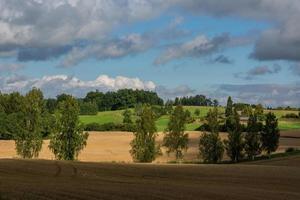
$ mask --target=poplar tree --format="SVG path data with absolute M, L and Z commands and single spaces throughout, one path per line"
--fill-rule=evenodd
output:
M 175 152 L 176 158 L 176 160 L 181 159 L 183 158 L 184 154 L 184 152 L 186 152 L 188 148 L 188 134 L 185 133 L 185 127 L 187 120 L 187 118 L 183 108 L 181 105 L 178 105 L 173 112 L 170 117 L 170 120 L 167 127 L 163 141 L 163 146 L 167 147 L 167 153 Z
M 80 111 L 78 103 L 74 97 L 67 95 L 64 100 L 61 101 L 58 106 L 58 109 L 55 114 L 56 118 L 56 130 L 51 134 L 49 147 L 54 154 L 57 159 L 62 160 L 76 160 L 81 150 L 86 146 L 88 137 L 88 133 L 83 131 L 83 126 L 79 120 L 79 113 Z
M 156 144 L 157 130 L 155 124 L 155 114 L 152 110 L 150 106 L 145 105 L 140 108 L 138 118 L 136 121 L 136 131 L 132 134 L 134 134 L 134 138 L 131 142 L 131 148 L 130 153 L 135 163 L 136 162 L 151 162 L 155 160 L 157 156 L 161 153 L 159 145 Z

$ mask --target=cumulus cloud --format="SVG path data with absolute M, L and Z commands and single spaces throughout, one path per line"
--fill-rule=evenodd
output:
M 193 39 L 193 40 L 185 42 L 185 43 L 173 45 L 169 47 L 155 60 L 155 64 L 164 64 L 171 61 L 175 59 L 179 59 L 184 57 L 188 57 L 197 58 L 213 54 L 214 53 L 219 51 L 229 40 L 229 35 L 227 34 L 223 34 L 210 39 L 208 38 L 204 35 L 200 35 Z
M 0 91 L 6 93 L 17 91 L 23 93 L 29 90 L 34 87 L 40 88 L 44 93 L 46 97 L 54 97 L 59 94 L 64 93 L 68 93 L 74 95 L 78 97 L 83 97 L 88 91 L 99 89 L 97 90 L 105 92 L 108 91 L 113 91 L 126 88 L 148 90 L 156 90 L 156 85 L 151 81 L 143 81 L 138 78 L 131 78 L 122 76 L 118 76 L 114 78 L 106 75 L 102 75 L 98 77 L 94 80 L 88 81 L 84 81 L 79 79 L 75 77 L 63 75 L 45 76 L 41 78 L 30 78 L 23 76 L 15 76 L 9 77 L 0 77 Z
M 112 40 L 104 43 L 97 43 L 82 47 L 77 47 L 73 48 L 63 60 L 61 64 L 62 67 L 69 67 L 77 64 L 83 60 L 89 58 L 95 58 L 101 60 L 111 59 L 124 57 L 130 55 L 134 55 L 138 53 L 142 52 L 150 48 L 153 44 L 153 39 L 145 35 L 135 34 L 131 34 L 127 36 L 117 39 Z
M 239 73 L 235 74 L 236 79 L 237 78 L 240 78 L 248 80 L 251 80 L 259 76 L 263 76 L 266 75 L 279 73 L 281 70 L 281 66 L 277 64 L 275 64 L 271 67 L 267 66 L 259 66 L 251 69 L 247 72 L 245 73 Z
M 173 99 L 177 97 L 179 97 L 190 96 L 195 95 L 196 90 L 191 89 L 189 86 L 185 85 L 181 85 L 174 88 L 168 88 L 164 86 L 157 86 L 156 91 L 159 95 L 161 97 L 164 99 Z
M 126 0 L 88 0 L 25 0 L 21 1 L 17 0 L 1 0 L 0 5 L 0 56 L 13 56 L 17 54 L 17 58 L 21 61 L 38 60 L 45 60 L 55 58 L 68 53 L 69 51 L 79 48 L 74 43 L 81 41 L 87 41 L 93 44 L 101 43 L 100 47 L 104 47 L 102 42 L 112 38 L 109 37 L 116 27 L 150 19 L 163 14 L 169 9 L 178 8 L 185 12 L 192 12 L 197 15 L 208 15 L 216 17 L 221 17 L 228 16 L 270 22 L 272 28 L 268 28 L 261 34 L 256 42 L 252 57 L 261 60 L 279 60 L 300 61 L 300 55 L 297 53 L 300 49 L 300 26 L 298 22 L 300 17 L 300 0 L 294 0 L 285 1 L 281 0 L 228 0 L 224 1 L 216 0 Z M 171 58 L 178 58 L 185 55 L 195 57 L 195 55 L 199 56 L 199 53 L 193 53 L 189 50 L 180 49 L 177 53 L 171 47 L 155 62 L 160 63 L 168 62 Z M 184 32 L 180 31 L 169 31 L 169 37 L 184 34 Z M 170 26 L 171 28 L 183 22 L 182 18 L 178 17 Z M 97 48 L 92 45 L 91 49 Z M 69 46 L 77 47 L 74 49 Z

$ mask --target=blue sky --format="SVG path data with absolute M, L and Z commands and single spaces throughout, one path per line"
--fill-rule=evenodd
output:
M 83 96 L 87 91 L 98 89 L 104 92 L 124 88 L 144 89 L 157 91 L 164 99 L 189 95 L 204 94 L 223 103 L 229 94 L 237 101 L 276 106 L 282 105 L 300 106 L 300 61 L 300 40 L 298 20 L 300 15 L 300 2 L 295 0 L 288 1 L 272 0 L 211 1 L 193 0 L 182 1 L 176 0 L 126 0 L 118 1 L 90 0 L 86 1 L 78 0 L 25 0 L 21 3 L 16 0 L 5 0 L 0 3 L 0 41 L 0 91 L 5 92 L 19 91 L 24 93 L 33 87 L 40 87 L 44 92 L 46 97 L 54 96 L 63 91 L 78 96 Z

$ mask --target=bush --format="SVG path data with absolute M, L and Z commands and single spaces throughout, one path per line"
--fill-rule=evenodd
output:
M 282 117 L 285 118 L 290 118 L 295 119 L 299 118 L 299 115 L 298 115 L 294 113 L 287 113 L 287 114 Z
M 135 125 L 133 124 L 123 124 L 107 123 L 103 124 L 95 123 L 90 123 L 86 125 L 85 126 L 85 131 L 127 131 L 131 132 L 135 131 Z
M 96 103 L 86 102 L 80 102 L 80 114 L 83 115 L 97 115 L 98 111 L 98 107 Z
M 297 149 L 290 147 L 286 149 L 285 152 L 288 153 L 297 151 Z

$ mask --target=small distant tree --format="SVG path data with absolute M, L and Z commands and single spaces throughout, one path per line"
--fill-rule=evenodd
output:
M 253 160 L 257 155 L 261 154 L 261 150 L 260 135 L 260 129 L 261 125 L 258 121 L 257 117 L 255 113 L 254 114 L 250 113 L 250 114 L 247 125 L 247 132 L 245 136 L 245 151 L 249 159 Z
M 135 162 L 151 162 L 155 160 L 157 156 L 161 154 L 160 147 L 156 143 L 156 138 L 157 136 L 155 122 L 155 114 L 152 110 L 150 106 L 145 105 L 140 108 L 138 118 L 136 122 L 136 130 L 134 133 L 134 138 L 131 142 L 131 148 L 130 152 L 132 157 Z
M 227 154 L 231 159 L 234 162 L 239 162 L 242 157 L 243 157 L 244 143 L 241 125 L 240 122 L 240 118 L 235 108 L 233 115 L 232 116 L 233 121 L 232 122 L 232 129 L 229 130 L 228 135 L 228 140 L 226 140 L 224 141 Z
M 198 118 L 200 115 L 200 109 L 197 108 L 194 113 Z
M 221 139 L 219 135 L 218 110 L 216 106 L 213 110 L 210 110 L 207 116 L 208 125 L 209 125 L 211 132 L 209 133 L 203 133 L 200 138 L 199 145 L 199 153 L 203 160 L 207 163 L 216 163 L 221 161 L 224 153 L 224 146 Z
M 232 115 L 233 113 L 233 102 L 231 96 L 229 96 L 227 100 L 227 103 L 225 111 L 225 116 L 228 117 Z
M 267 153 L 270 156 L 271 153 L 276 151 L 278 147 L 279 143 L 280 132 L 278 126 L 278 121 L 274 113 L 269 112 L 266 116 L 265 125 L 264 125 L 262 133 L 261 132 L 262 147 Z
M 29 158 L 38 157 L 40 151 L 42 147 L 43 142 L 42 133 L 42 114 L 44 106 L 43 93 L 38 89 L 34 88 L 27 93 L 24 99 L 23 108 L 11 116 L 16 122 L 16 127 L 18 130 L 14 135 L 14 139 L 15 141 L 17 154 L 24 158 Z
M 167 129 L 166 128 L 165 135 L 163 141 L 163 146 L 167 147 L 167 153 L 175 152 L 176 158 L 176 160 L 181 159 L 183 158 L 185 150 L 186 152 L 188 148 L 188 134 L 185 133 L 186 116 L 183 107 L 179 105 L 178 107 L 177 105 L 173 113 L 171 114 Z
M 123 112 L 123 123 L 126 124 L 132 124 L 133 123 L 132 118 L 132 114 L 131 110 L 127 109 Z
M 79 121 L 79 115 L 80 109 L 78 103 L 74 97 L 70 96 L 65 96 L 65 98 L 59 103 L 58 107 L 58 111 L 55 113 L 56 117 L 56 130 L 51 134 L 49 147 L 52 151 L 57 159 L 62 160 L 76 160 L 81 150 L 86 146 L 88 137 L 88 133 L 83 131 L 83 125 Z
M 262 105 L 260 104 L 259 104 L 255 106 L 254 113 L 258 118 L 259 121 L 261 121 L 265 120 L 264 111 L 264 109 Z

